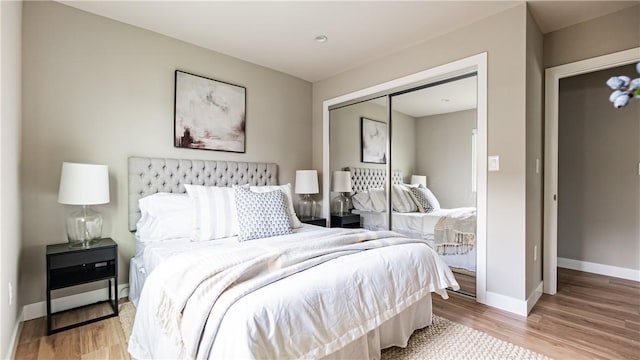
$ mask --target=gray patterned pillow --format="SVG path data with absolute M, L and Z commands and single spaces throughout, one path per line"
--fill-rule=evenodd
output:
M 243 241 L 289 234 L 293 233 L 288 212 L 288 205 L 286 195 L 280 190 L 261 193 L 254 192 L 244 187 L 234 186 L 239 232 L 238 237 L 239 241 Z
M 439 202 L 435 196 L 428 188 L 422 187 L 410 187 L 409 189 L 414 198 L 420 212 L 427 213 L 431 212 L 435 210 L 440 210 L 440 206 Z

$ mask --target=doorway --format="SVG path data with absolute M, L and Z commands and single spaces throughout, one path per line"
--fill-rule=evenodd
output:
M 552 295 L 557 292 L 558 242 L 558 204 L 563 198 L 559 192 L 559 98 L 560 80 L 570 77 L 633 63 L 640 61 L 640 48 L 636 48 L 595 58 L 546 69 L 546 86 L 545 135 L 545 179 L 544 202 L 544 267 L 543 271 L 544 287 L 544 292 Z M 605 100 L 608 95 L 607 87 L 603 82 Z M 585 262 L 589 264 L 600 265 L 590 262 Z

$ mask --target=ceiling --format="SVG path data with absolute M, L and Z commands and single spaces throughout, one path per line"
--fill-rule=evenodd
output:
M 144 1 L 59 1 L 69 6 L 149 30 L 250 62 L 283 72 L 311 82 L 319 81 L 467 25 L 522 3 L 522 1 L 283 1 Z M 640 3 L 640 1 L 529 1 L 533 15 L 543 31 L 548 32 Z M 329 38 L 325 43 L 314 42 L 314 38 L 321 33 Z
M 473 109 L 477 108 L 477 76 L 474 76 L 410 92 L 392 97 L 392 106 L 393 110 L 401 112 L 414 118 L 454 112 Z M 371 100 L 375 103 L 382 106 L 386 106 L 386 98 L 382 97 Z

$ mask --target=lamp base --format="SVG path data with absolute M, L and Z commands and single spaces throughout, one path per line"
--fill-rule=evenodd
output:
M 340 193 L 340 195 L 332 200 L 332 204 L 331 214 L 333 215 L 344 216 L 350 214 L 351 202 L 349 198 L 345 193 Z
M 67 219 L 66 224 L 67 235 L 69 243 L 69 247 L 76 248 L 85 248 L 89 247 L 99 239 L 101 238 L 102 232 L 103 219 L 100 213 L 92 210 L 85 205 L 79 210 L 71 213 Z
M 302 198 L 299 202 L 299 215 L 303 218 L 307 218 L 314 219 L 316 214 L 315 213 L 317 205 L 316 203 L 309 194 L 304 194 Z

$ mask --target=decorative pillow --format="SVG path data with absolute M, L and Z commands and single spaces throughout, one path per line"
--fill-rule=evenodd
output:
M 258 193 L 242 187 L 234 186 L 236 200 L 239 229 L 238 241 L 242 241 L 291 234 L 292 232 L 286 196 L 283 191 L 277 190 Z
M 302 227 L 302 224 L 296 215 L 295 210 L 292 199 L 291 190 L 291 185 L 288 183 L 284 185 L 270 186 L 250 186 L 251 191 L 259 193 L 268 192 L 278 189 L 282 191 L 286 197 L 288 209 L 288 214 L 290 218 L 292 228 L 298 228 Z
M 238 234 L 238 224 L 236 212 L 236 202 L 233 188 L 227 187 L 206 186 L 198 185 L 185 185 L 187 192 L 193 203 L 193 214 L 192 241 L 203 241 L 234 236 Z
M 419 210 L 414 200 L 408 187 L 404 186 L 400 184 L 394 184 L 392 190 L 393 188 L 393 194 L 392 201 L 393 209 L 398 212 L 415 212 Z
M 435 196 L 428 188 L 424 187 L 419 187 L 417 188 L 413 187 L 409 189 L 414 198 L 420 212 L 426 213 L 431 212 L 436 210 L 440 210 L 440 206 L 439 202 Z

